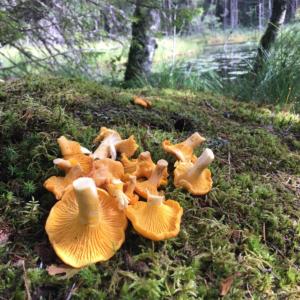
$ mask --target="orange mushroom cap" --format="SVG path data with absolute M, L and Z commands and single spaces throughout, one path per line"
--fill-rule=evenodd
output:
M 164 201 L 164 197 L 155 195 L 148 193 L 147 202 L 142 201 L 138 201 L 136 204 L 128 206 L 126 210 L 126 214 L 128 218 L 131 222 L 134 228 L 138 233 L 147 238 L 156 241 L 163 240 L 177 236 L 180 230 L 180 226 L 181 218 L 183 213 L 183 209 L 177 201 L 169 200 Z
M 134 136 L 129 137 L 128 139 L 122 140 L 121 136 L 114 130 L 109 129 L 105 127 L 101 127 L 99 135 L 95 138 L 94 143 L 102 142 L 95 151 L 92 156 L 96 159 L 96 158 L 101 159 L 111 157 L 115 161 L 117 157 L 117 152 L 124 153 L 129 157 L 133 155 L 138 147 L 135 141 Z
M 92 157 L 82 154 L 74 154 L 68 159 L 64 159 L 58 158 L 53 160 L 53 163 L 60 169 L 66 172 L 67 173 L 74 166 L 78 164 L 82 168 L 83 174 L 87 174 L 92 171 L 93 165 L 93 161 Z
M 203 195 L 208 193 L 212 188 L 212 182 L 211 173 L 209 169 L 207 169 L 208 165 L 214 160 L 214 156 L 213 151 L 207 148 L 197 160 L 194 164 L 191 162 L 180 162 L 176 165 L 176 169 L 174 171 L 174 185 L 177 187 L 181 187 L 187 189 L 191 194 L 196 195 Z
M 173 155 L 179 160 L 183 162 L 195 161 L 196 159 L 195 155 L 193 153 L 194 149 L 199 145 L 205 141 L 205 138 L 201 136 L 197 131 L 184 141 L 180 143 L 174 145 L 168 140 L 163 141 L 162 146 L 165 151 Z
M 89 177 L 92 177 L 95 181 L 96 185 L 99 187 L 103 186 L 108 183 L 109 183 L 114 179 L 119 179 L 124 177 L 124 168 L 121 162 L 112 160 L 113 159 L 105 158 L 103 159 L 94 161 L 93 168 L 93 170 L 89 173 Z
M 87 149 L 86 148 L 81 146 L 78 142 L 74 141 L 72 141 L 63 136 L 62 136 L 57 139 L 58 145 L 59 143 L 60 150 L 62 154 L 64 159 L 68 159 L 72 157 L 73 155 L 82 154 L 90 154 L 91 152 Z
M 124 167 L 124 170 L 125 174 L 131 174 L 135 172 L 137 163 L 137 159 L 130 160 L 125 153 L 122 153 L 120 159 Z
M 46 189 L 54 194 L 57 200 L 60 200 L 66 190 L 68 186 L 72 184 L 74 180 L 82 176 L 83 176 L 83 172 L 80 166 L 76 165 L 77 166 L 72 167 L 65 176 L 65 177 L 56 176 L 52 176 L 45 181 L 43 185 Z
M 134 96 L 133 99 L 134 104 L 139 105 L 145 108 L 151 108 L 152 104 L 151 101 L 148 100 L 139 96 Z
M 157 164 L 152 172 L 150 177 L 146 180 L 141 182 L 137 182 L 135 189 L 136 192 L 141 196 L 145 198 L 147 198 L 147 192 L 151 193 L 152 194 L 157 195 L 159 194 L 157 188 L 160 186 L 162 178 L 163 178 L 163 174 L 167 168 L 168 164 L 168 162 L 162 159 L 157 162 Z
M 125 214 L 114 206 L 111 198 L 106 191 L 96 188 L 95 184 L 91 178 L 82 177 L 73 182 L 73 189 L 68 190 L 64 195 L 62 201 L 57 202 L 52 208 L 48 217 L 45 228 L 51 243 L 56 253 L 64 263 L 76 268 L 80 268 L 89 264 L 110 259 L 121 246 L 125 239 L 125 230 L 127 226 L 127 222 Z

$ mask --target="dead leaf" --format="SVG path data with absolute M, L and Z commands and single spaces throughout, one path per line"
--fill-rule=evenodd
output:
M 151 108 L 152 106 L 152 105 L 151 101 L 148 100 L 139 96 L 134 96 L 133 99 L 134 104 L 141 106 L 145 108 Z
M 53 265 L 51 265 L 47 267 L 47 271 L 50 276 L 60 275 L 62 274 L 66 274 L 62 276 L 59 276 L 59 278 L 64 279 L 68 279 L 72 277 L 76 274 L 82 269 L 77 269 L 69 267 L 68 267 L 64 265 L 59 266 L 55 265 L 51 264 Z
M 232 275 L 230 276 L 225 279 L 221 281 L 220 288 L 220 296 L 224 296 L 227 295 L 230 290 L 231 287 L 234 280 L 235 275 Z

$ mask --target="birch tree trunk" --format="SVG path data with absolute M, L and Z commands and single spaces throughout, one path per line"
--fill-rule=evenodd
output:
M 147 78 L 151 71 L 152 64 L 155 51 L 157 47 L 156 41 L 154 36 L 157 31 L 159 27 L 160 22 L 159 15 L 159 11 L 156 7 L 146 6 L 145 1 L 137 0 L 134 15 L 134 19 L 132 23 L 132 38 L 129 53 L 126 71 L 125 72 L 125 81 L 139 80 L 140 79 Z
M 258 71 L 262 64 L 266 53 L 267 55 L 278 34 L 278 32 L 281 26 L 284 22 L 286 13 L 288 0 L 273 0 L 272 14 L 266 30 L 262 37 L 260 41 L 260 45 L 258 49 L 257 57 L 255 66 L 255 70 Z

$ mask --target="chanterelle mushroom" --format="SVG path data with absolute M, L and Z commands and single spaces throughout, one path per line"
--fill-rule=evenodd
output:
M 92 155 L 94 159 L 101 159 L 110 157 L 111 159 L 116 160 L 117 156 L 117 152 L 122 153 L 126 153 L 127 157 L 131 157 L 135 152 L 138 147 L 133 136 L 131 136 L 127 139 L 123 140 L 117 131 L 109 129 L 105 127 L 101 127 L 99 135 L 95 138 L 94 143 L 98 143 L 101 142 L 98 147 Z
M 134 204 L 139 200 L 139 196 L 136 194 L 134 192 L 136 184 L 137 183 L 136 176 L 129 175 L 129 179 L 125 186 L 125 193 L 128 197 L 130 200 L 130 204 Z
M 122 156 L 121 160 L 125 170 L 125 174 L 128 173 L 137 177 L 138 178 L 144 177 L 149 179 L 151 175 L 156 166 L 154 162 L 152 160 L 151 155 L 149 151 L 146 151 L 141 153 L 138 158 L 130 161 L 127 157 L 126 155 L 122 155 Z M 167 178 L 169 174 L 167 168 L 165 168 L 163 172 L 163 176 L 162 176 L 160 184 L 162 185 L 166 185 L 168 181 Z
M 184 141 L 178 144 L 173 145 L 169 140 L 167 140 L 163 141 L 162 146 L 165 151 L 173 155 L 179 160 L 183 162 L 195 161 L 196 159 L 195 155 L 193 153 L 194 149 L 199 145 L 205 141 L 205 138 L 201 136 L 197 131 Z
M 45 181 L 43 185 L 46 189 L 54 194 L 57 200 L 60 200 L 67 188 L 67 187 L 73 183 L 73 181 L 82 176 L 83 176 L 83 172 L 80 166 L 76 165 L 77 166 L 71 167 L 71 168 L 64 177 L 56 176 L 52 176 Z
M 68 190 L 64 195 L 62 201 L 57 202 L 51 210 L 46 223 L 46 229 L 50 242 L 58 256 L 67 264 L 75 268 L 79 268 L 89 264 L 110 259 L 121 246 L 125 239 L 125 231 L 127 224 L 126 216 L 123 212 L 117 209 L 108 193 L 101 189 L 97 189 L 94 182 L 91 178 L 83 177 L 73 181 L 73 189 Z
M 180 225 L 181 219 L 183 212 L 182 208 L 178 202 L 171 200 L 165 200 L 163 196 L 155 195 L 148 193 L 147 202 L 142 201 L 138 201 L 136 204 L 128 206 L 126 210 L 126 214 L 129 220 L 131 221 L 134 228 L 138 233 L 147 238 L 156 241 L 163 240 L 177 236 L 180 230 Z
M 174 171 L 174 185 L 177 187 L 182 187 L 188 190 L 191 194 L 196 195 L 203 195 L 207 193 L 211 190 L 212 186 L 212 182 L 211 173 L 209 169 L 207 169 L 208 165 L 214 160 L 214 155 L 211 149 L 206 148 L 204 151 L 194 164 L 191 162 L 181 162 L 177 163 L 176 168 Z
M 57 139 L 58 145 L 59 143 L 60 150 L 62 154 L 64 159 L 68 159 L 75 155 L 80 154 L 90 154 L 91 152 L 86 148 L 81 146 L 78 142 L 69 140 L 66 137 L 62 136 Z
M 75 154 L 77 155 L 72 155 L 69 159 L 65 159 L 59 158 L 53 160 L 53 163 L 60 169 L 66 172 L 66 173 L 70 171 L 70 169 L 76 165 L 78 165 L 82 168 L 83 174 L 87 174 L 92 171 L 93 165 L 93 159 L 89 156 L 82 154 Z
M 157 162 L 157 164 L 152 172 L 150 177 L 146 180 L 141 182 L 137 182 L 135 190 L 139 195 L 145 198 L 147 197 L 147 192 L 151 193 L 152 194 L 157 195 L 159 194 L 157 188 L 160 186 L 163 175 L 168 166 L 168 162 L 162 159 Z
M 123 178 L 124 174 L 124 169 L 122 163 L 113 160 L 108 158 L 107 158 L 99 160 L 95 161 L 94 160 L 93 169 L 89 174 L 88 176 L 93 178 L 94 179 L 97 186 L 97 187 L 101 187 L 108 183 L 109 183 L 114 179 L 118 179 Z

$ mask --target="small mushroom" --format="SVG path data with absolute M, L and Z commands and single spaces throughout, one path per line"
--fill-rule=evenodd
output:
M 45 228 L 51 243 L 56 253 L 61 259 L 65 263 L 73 267 L 78 268 L 94 263 L 110 259 L 121 246 L 125 239 L 125 230 L 127 226 L 127 222 L 125 214 L 116 208 L 111 198 L 107 192 L 101 189 L 97 189 L 94 182 L 91 178 L 83 177 L 73 181 L 73 188 L 67 191 L 64 195 L 61 201 L 57 202 L 52 208 L 48 217 Z
M 148 100 L 139 96 L 134 96 L 133 99 L 134 104 L 141 106 L 145 108 L 151 108 L 152 104 L 151 101 Z
M 168 166 L 168 162 L 162 159 L 158 161 L 156 166 L 155 167 L 153 171 L 152 169 L 151 176 L 146 180 L 141 182 L 137 182 L 135 190 L 139 195 L 145 198 L 147 198 L 147 192 L 151 193 L 152 194 L 157 195 L 159 194 L 157 188 L 160 186 L 163 175 Z
M 171 200 L 165 200 L 163 196 L 155 195 L 148 193 L 147 198 L 147 202 L 142 201 L 138 201 L 136 204 L 128 206 L 126 210 L 126 215 L 131 222 L 134 228 L 138 233 L 147 238 L 152 240 L 157 241 L 168 239 L 177 236 L 180 230 L 180 226 L 181 218 L 183 213 L 183 209 L 177 201 Z
M 83 174 L 87 174 L 92 171 L 93 165 L 93 159 L 89 156 L 82 154 L 74 154 L 76 155 L 72 155 L 69 159 L 65 159 L 59 158 L 53 160 L 53 163 L 60 169 L 66 172 L 67 173 L 74 166 L 78 164 L 82 168 Z
M 145 178 L 149 178 L 154 170 L 156 165 L 155 164 L 152 160 L 151 155 L 149 151 L 146 151 L 141 153 L 138 158 L 130 161 L 127 157 L 127 156 L 123 155 L 121 160 L 124 166 L 125 172 L 125 174 L 128 173 L 137 177 L 138 178 L 144 177 Z M 165 168 L 163 172 L 163 176 L 160 183 L 162 185 L 166 185 L 168 181 L 167 178 L 169 174 L 167 168 Z M 126 168 L 127 170 L 129 172 L 126 172 Z
M 106 184 L 111 182 L 114 179 L 119 179 L 124 177 L 124 168 L 121 162 L 112 160 L 113 159 L 105 158 L 100 160 L 94 161 L 93 167 L 92 171 L 88 174 L 88 176 L 93 178 L 94 179 L 97 186 L 98 187 L 102 187 Z
M 139 199 L 138 195 L 134 193 L 135 187 L 137 182 L 136 177 L 136 176 L 129 175 L 129 179 L 125 186 L 125 193 L 128 197 L 130 200 L 130 204 L 135 204 Z
M 98 143 L 101 142 L 98 147 L 92 155 L 94 159 L 101 159 L 111 157 L 111 159 L 116 160 L 117 156 L 117 152 L 122 153 L 126 153 L 127 157 L 131 157 L 135 152 L 138 147 L 133 136 L 129 137 L 128 139 L 122 140 L 121 136 L 114 130 L 109 129 L 105 127 L 101 127 L 99 135 L 95 138 L 94 143 Z
M 121 180 L 117 179 L 114 179 L 110 182 L 112 183 L 107 184 L 107 190 L 110 195 L 115 199 L 118 204 L 118 208 L 121 210 L 122 210 L 127 207 L 130 202 L 130 201 L 129 197 L 123 192 L 124 184 Z
M 83 176 L 83 172 L 79 164 L 75 166 L 71 167 L 67 173 L 64 177 L 58 176 L 52 176 L 45 181 L 43 185 L 46 189 L 54 194 L 57 200 L 60 200 L 64 193 L 68 187 L 70 185 L 74 182 L 73 181 L 82 176 Z
M 174 171 L 174 185 L 177 187 L 181 187 L 187 189 L 191 194 L 196 195 L 202 195 L 206 194 L 211 190 L 212 186 L 212 182 L 211 173 L 209 169 L 207 169 L 208 165 L 214 160 L 214 155 L 211 149 L 206 148 L 199 158 L 198 158 L 194 164 L 191 162 L 180 162 L 176 164 L 176 168 Z
M 59 143 L 60 150 L 62 154 L 64 159 L 68 159 L 75 155 L 80 154 L 90 154 L 91 152 L 86 148 L 81 146 L 78 142 L 69 140 L 64 136 L 62 136 L 57 139 L 58 145 Z
M 195 161 L 196 157 L 193 153 L 194 149 L 199 145 L 205 141 L 205 138 L 201 136 L 197 131 L 184 141 L 180 143 L 174 145 L 168 140 L 163 141 L 162 146 L 165 151 L 173 155 L 179 160 L 183 162 Z

